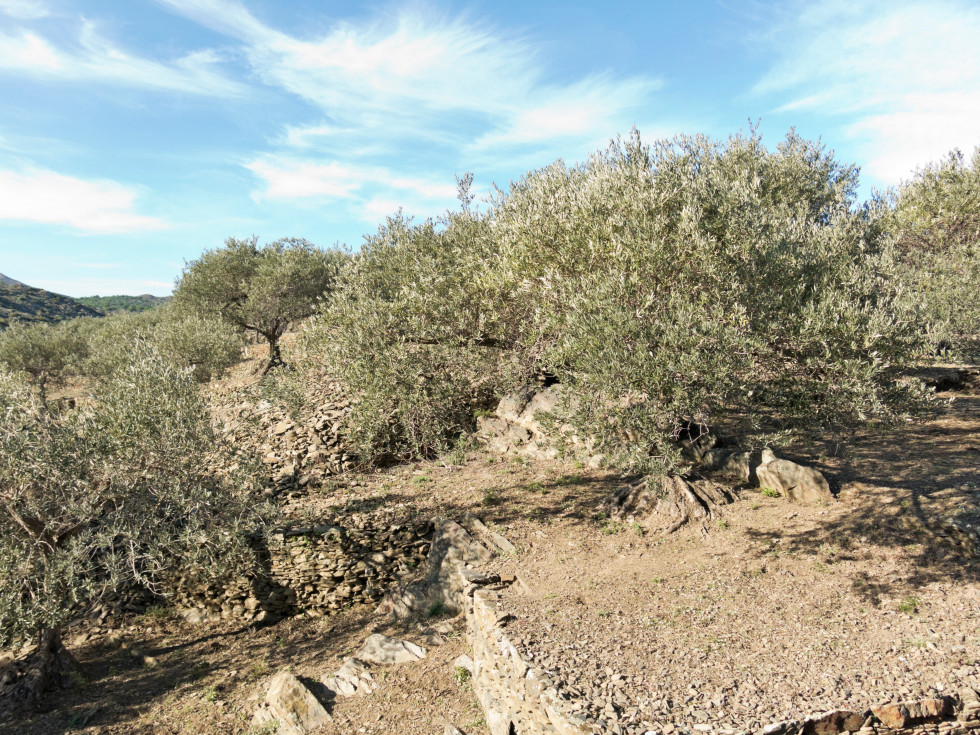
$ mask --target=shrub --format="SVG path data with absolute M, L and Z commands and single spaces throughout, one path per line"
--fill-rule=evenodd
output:
M 503 353 L 516 326 L 509 318 L 509 301 L 489 266 L 494 253 L 489 221 L 467 211 L 415 225 L 400 215 L 391 218 L 365 244 L 341 276 L 337 290 L 302 339 L 308 352 L 323 353 L 331 371 L 358 395 L 350 419 L 352 441 L 363 459 L 375 463 L 393 459 L 431 458 L 451 450 L 460 434 L 474 428 L 474 411 L 487 406 L 503 387 Z
M 89 354 L 82 367 L 85 374 L 97 377 L 104 377 L 128 366 L 136 343 L 142 341 L 153 345 L 159 356 L 178 368 L 188 370 L 196 381 L 205 382 L 218 375 L 240 360 L 243 345 L 240 333 L 222 320 L 204 316 L 182 305 L 169 304 L 153 310 L 137 313 L 122 313 L 97 320 L 85 320 L 79 328 L 88 334 Z
M 46 400 L 46 389 L 48 382 L 59 382 L 72 372 L 87 356 L 88 344 L 83 332 L 73 321 L 51 324 L 42 323 L 29 325 L 16 323 L 0 333 L 0 361 L 9 371 L 25 373 L 39 390 L 42 406 Z

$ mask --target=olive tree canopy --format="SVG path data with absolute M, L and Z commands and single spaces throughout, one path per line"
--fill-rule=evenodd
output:
M 165 594 L 173 574 L 195 572 L 204 581 L 250 568 L 253 558 L 244 534 L 262 526 L 266 506 L 256 502 L 248 479 L 240 472 L 219 472 L 217 466 L 232 467 L 233 461 L 220 462 L 226 450 L 216 434 L 199 390 L 189 375 L 142 344 L 136 349 L 127 368 L 115 372 L 97 391 L 91 406 L 58 416 L 42 409 L 35 393 L 11 374 L 0 371 L 0 515 L 0 646 L 41 633 L 37 669 L 28 668 L 21 682 L 26 698 L 57 684 L 71 658 L 64 652 L 58 631 L 65 622 L 108 593 L 123 592 L 134 584 Z
M 484 214 L 463 210 L 437 221 L 414 224 L 392 217 L 363 247 L 308 337 L 357 396 L 350 433 L 362 458 L 429 455 L 474 426 L 474 416 L 504 394 L 521 390 L 537 372 L 557 378 L 569 399 L 555 414 L 619 468 L 660 473 L 676 471 L 682 462 L 675 441 L 687 422 L 712 422 L 724 415 L 745 416 L 756 434 L 802 429 L 843 432 L 870 421 L 896 418 L 917 402 L 917 390 L 897 378 L 920 347 L 918 316 L 899 279 L 893 240 L 884 229 L 882 202 L 856 205 L 857 169 L 837 161 L 831 152 L 792 133 L 771 150 L 754 130 L 719 141 L 700 136 L 644 143 L 636 131 L 574 167 L 560 162 L 528 174 L 498 193 Z
M 189 305 L 204 313 L 213 313 L 239 329 L 253 331 L 268 340 L 270 357 L 267 369 L 282 364 L 279 340 L 291 324 L 312 314 L 320 297 L 332 289 L 341 267 L 348 257 L 341 249 L 323 250 L 303 239 L 285 238 L 259 247 L 257 237 L 246 239 L 229 238 L 223 247 L 207 251 L 198 259 L 187 264 L 174 294 L 175 303 Z

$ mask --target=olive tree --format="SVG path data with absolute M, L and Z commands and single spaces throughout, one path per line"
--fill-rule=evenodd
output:
M 278 341 L 290 325 L 313 314 L 318 299 L 333 288 L 340 269 L 348 256 L 341 250 L 321 250 L 305 240 L 292 238 L 281 239 L 260 247 L 256 236 L 248 239 L 227 239 L 223 247 L 207 251 L 198 259 L 187 264 L 175 290 L 174 297 L 176 305 L 190 307 L 202 313 L 218 316 L 238 329 L 253 331 L 266 339 L 269 346 L 269 361 L 266 371 L 283 363 Z
M 40 393 L 42 406 L 46 401 L 46 390 L 48 383 L 60 381 L 82 362 L 87 357 L 88 347 L 84 332 L 72 321 L 53 324 L 14 324 L 0 333 L 0 361 L 8 370 L 27 374 Z
M 243 346 L 240 332 L 224 321 L 213 316 L 206 316 L 186 306 L 171 303 L 153 310 L 136 313 L 120 313 L 98 320 L 89 320 L 79 328 L 87 334 L 90 355 L 81 365 L 83 373 L 96 377 L 105 376 L 129 364 L 134 344 L 144 341 L 154 346 L 161 358 L 171 362 L 175 367 L 186 370 L 199 382 L 205 382 L 218 375 L 240 360 Z
M 969 160 L 957 149 L 940 161 L 925 166 L 893 193 L 894 227 L 898 235 L 905 276 L 924 304 L 928 330 L 933 345 L 949 347 L 954 354 L 973 356 L 980 350 L 980 305 L 976 297 L 980 289 L 980 147 Z
M 517 320 L 510 316 L 511 308 L 520 308 L 493 279 L 489 266 L 495 254 L 489 221 L 468 210 L 416 224 L 399 214 L 388 219 L 374 236 L 368 238 L 340 279 L 338 287 L 304 336 L 307 352 L 324 354 L 331 372 L 354 389 L 351 439 L 362 459 L 369 462 L 432 456 L 445 450 L 463 430 L 473 429 L 474 410 L 487 407 L 502 388 L 502 352 L 512 347 Z
M 753 130 L 721 141 L 684 136 L 647 145 L 635 131 L 577 166 L 558 163 L 528 174 L 496 194 L 484 216 L 464 212 L 435 223 L 410 224 L 394 217 L 366 244 L 315 327 L 325 351 L 367 410 L 351 414 L 365 441 L 397 446 L 405 457 L 419 452 L 418 435 L 445 437 L 468 430 L 474 413 L 488 405 L 480 386 L 497 395 L 518 389 L 536 370 L 556 377 L 567 390 L 559 416 L 619 468 L 662 474 L 683 469 L 676 439 L 685 426 L 737 414 L 757 423 L 756 430 L 844 431 L 870 421 L 895 419 L 917 405 L 918 389 L 897 378 L 921 346 L 915 305 L 902 289 L 893 241 L 885 230 L 882 204 L 856 205 L 857 172 L 818 145 L 792 133 L 772 151 Z M 432 397 L 427 413 L 408 409 Z M 421 396 L 407 405 L 405 394 Z
M 261 526 L 267 509 L 255 501 L 250 481 L 236 473 L 220 473 L 216 468 L 228 450 L 216 435 L 198 389 L 184 370 L 179 370 L 146 345 L 138 345 L 126 369 L 116 371 L 99 389 L 91 406 L 58 417 L 43 410 L 35 394 L 8 372 L 0 373 L 0 533 L 0 646 L 39 635 L 38 651 L 19 668 L 18 694 L 28 699 L 59 683 L 76 664 L 61 644 L 60 629 L 65 622 L 110 592 L 123 592 L 135 584 L 165 596 L 174 574 L 198 573 L 203 581 L 249 569 L 254 561 L 244 534 Z

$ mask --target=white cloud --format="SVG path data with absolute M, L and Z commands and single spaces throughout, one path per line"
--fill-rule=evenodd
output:
M 48 16 L 50 13 L 45 3 L 38 0 L 0 0 L 0 14 L 4 14 L 17 19 L 24 20 L 33 20 Z
M 133 190 L 117 182 L 102 180 L 84 180 L 41 169 L 29 169 L 24 171 L 0 170 L 0 189 L 4 194 L 0 199 L 0 221 L 25 222 L 68 226 L 85 233 L 106 234 L 165 229 L 169 225 L 159 219 L 138 214 L 132 210 L 137 195 Z
M 320 142 L 337 134 L 339 132 L 335 127 L 323 124 L 324 125 L 305 126 L 287 126 L 284 133 L 277 142 L 283 145 L 295 148 L 305 148 L 310 147 Z
M 339 128 L 362 131 L 363 139 L 378 133 L 388 140 L 443 138 L 443 145 L 470 146 L 476 138 L 498 147 L 545 141 L 556 135 L 594 139 L 599 132 L 605 138 L 630 127 L 629 116 L 660 83 L 644 77 L 619 79 L 605 74 L 563 84 L 548 83 L 544 66 L 532 43 L 479 24 L 404 11 L 397 15 L 358 24 L 338 22 L 322 36 L 311 40 L 296 38 L 266 26 L 235 0 L 159 0 L 187 17 L 241 41 L 255 73 L 267 84 L 282 88 L 323 109 Z M 309 146 L 314 138 L 287 130 L 286 141 Z
M 844 130 L 857 141 L 866 159 L 865 171 L 883 181 L 893 183 L 908 176 L 918 166 L 939 158 L 955 146 L 969 151 L 980 142 L 980 24 L 980 6 L 956 0 L 944 2 L 905 1 L 883 7 L 880 3 L 827 0 L 807 5 L 790 23 L 779 27 L 771 37 L 782 57 L 755 88 L 756 92 L 792 96 L 778 110 L 826 113 L 852 120 Z
M 246 91 L 245 87 L 225 76 L 216 68 L 221 60 L 214 52 L 206 51 L 192 53 L 167 64 L 139 57 L 122 50 L 102 37 L 93 23 L 85 21 L 79 33 L 77 48 L 61 49 L 39 34 L 24 30 L 17 33 L 0 33 L 0 71 L 14 72 L 38 78 L 61 81 L 94 81 L 155 89 L 162 89 L 194 94 L 225 96 L 243 96 Z
M 337 161 L 323 162 L 313 162 L 285 156 L 267 156 L 246 164 L 247 168 L 264 182 L 266 188 L 256 198 L 281 200 L 300 199 L 349 199 L 362 198 L 364 189 L 408 192 L 418 198 L 439 202 L 454 198 L 456 191 L 455 184 L 443 184 L 409 176 L 399 176 L 382 167 L 357 166 L 343 164 Z

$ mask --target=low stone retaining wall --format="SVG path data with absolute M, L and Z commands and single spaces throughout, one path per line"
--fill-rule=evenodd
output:
M 216 583 L 203 587 L 181 580 L 174 600 L 184 611 L 185 618 L 192 622 L 218 618 L 237 618 L 257 622 L 302 612 L 321 616 L 356 603 L 368 603 L 380 600 L 389 589 L 404 577 L 410 576 L 425 560 L 429 550 L 433 526 L 430 521 L 406 524 L 342 526 L 326 524 L 320 526 L 282 530 L 254 541 L 263 569 L 262 573 L 253 578 L 226 584 Z
M 617 735 L 661 733 L 638 726 L 620 723 L 614 712 L 607 711 L 608 717 L 593 715 L 603 707 L 559 689 L 547 675 L 524 659 L 507 634 L 507 623 L 515 618 L 501 606 L 499 590 L 517 579 L 516 575 L 493 574 L 458 559 L 439 590 L 454 607 L 465 610 L 468 640 L 472 650 L 472 686 L 481 703 L 492 735 L 586 735 L 611 733 Z M 801 719 L 776 723 L 762 729 L 757 735 L 842 735 L 849 732 L 858 735 L 980 735 L 980 692 L 964 686 L 955 696 L 879 705 L 863 712 L 840 710 L 816 714 Z M 735 730 L 718 730 L 710 724 L 693 723 L 688 727 L 675 727 L 672 735 L 737 735 Z

